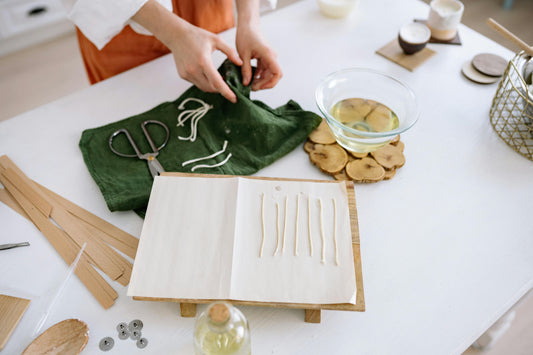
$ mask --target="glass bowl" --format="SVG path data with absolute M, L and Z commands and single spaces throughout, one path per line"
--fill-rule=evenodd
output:
M 321 81 L 316 90 L 315 95 L 317 106 L 325 118 L 338 143 L 349 151 L 362 153 L 376 150 L 386 145 L 395 137 L 411 128 L 419 118 L 419 111 L 417 102 L 414 92 L 406 85 L 400 81 L 386 74 L 374 70 L 362 68 L 353 68 L 338 71 L 331 74 Z M 360 130 L 346 125 L 331 114 L 333 106 L 343 99 L 359 98 L 376 101 L 386 106 L 394 112 L 398 119 L 398 127 L 392 130 L 380 132 Z

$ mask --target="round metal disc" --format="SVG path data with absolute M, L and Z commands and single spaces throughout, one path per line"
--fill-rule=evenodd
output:
M 126 329 L 119 331 L 118 335 L 119 339 L 124 340 L 130 337 L 130 332 Z
M 114 342 L 113 338 L 109 337 L 105 337 L 100 341 L 99 346 L 100 350 L 105 351 L 107 351 L 113 348 L 114 344 Z
M 123 330 L 128 330 L 128 325 L 126 324 L 128 323 L 122 322 L 118 324 L 116 328 L 118 332 L 119 332 Z
M 482 53 L 477 55 L 473 58 L 472 63 L 473 67 L 480 72 L 485 75 L 499 77 L 503 75 L 507 66 L 507 61 L 502 57 L 494 54 L 488 53 Z
M 133 330 L 130 334 L 130 338 L 133 340 L 137 340 L 141 338 L 142 334 L 141 335 L 141 331 L 137 330 Z
M 499 78 L 497 77 L 488 76 L 481 73 L 474 68 L 471 61 L 467 61 L 463 66 L 462 68 L 462 72 L 464 76 L 473 81 L 477 83 L 486 84 L 490 84 L 495 82 L 499 80 Z
M 143 322 L 140 320 L 136 319 L 136 320 L 131 321 L 128 326 L 128 328 L 130 331 L 137 330 L 142 330 L 143 326 Z
M 136 343 L 137 347 L 141 349 L 145 348 L 148 344 L 148 340 L 146 338 L 143 338 L 139 339 Z

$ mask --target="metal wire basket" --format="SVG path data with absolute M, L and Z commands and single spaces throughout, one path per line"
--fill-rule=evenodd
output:
M 500 82 L 492 103 L 490 114 L 491 124 L 498 135 L 512 148 L 517 152 L 527 158 L 533 161 L 533 92 L 533 85 L 528 86 L 524 77 L 524 71 L 532 57 L 521 51 L 510 61 Z

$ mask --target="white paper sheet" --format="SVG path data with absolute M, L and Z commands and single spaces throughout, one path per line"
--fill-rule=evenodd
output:
M 344 183 L 259 180 L 242 178 L 157 177 L 154 183 L 128 291 L 129 296 L 184 299 L 227 299 L 253 301 L 321 304 L 334 303 L 355 303 L 356 289 L 347 193 Z M 297 195 L 299 199 L 298 237 L 298 256 L 295 256 L 296 205 Z M 286 196 L 288 202 L 284 253 L 281 252 L 284 229 Z M 276 203 L 279 204 L 280 245 L 276 255 L 278 217 Z M 321 221 L 323 222 L 325 253 L 325 262 L 322 262 L 322 248 Z M 311 221 L 311 237 L 314 255 L 310 256 L 308 226 Z M 335 225 L 339 265 L 335 261 L 334 232 Z M 262 221 L 266 231 L 262 258 L 260 252 L 263 236 Z M 337 206 L 336 223 L 334 219 L 333 199 Z M 308 195 L 310 199 L 310 221 L 308 217 Z M 322 204 L 322 218 L 320 218 L 319 198 Z M 264 193 L 264 220 L 261 212 Z

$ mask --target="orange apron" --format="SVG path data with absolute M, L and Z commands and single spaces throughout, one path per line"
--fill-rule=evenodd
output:
M 80 50 L 90 83 L 93 84 L 164 55 L 170 52 L 168 48 L 153 36 L 141 35 L 132 30 L 130 26 L 126 27 L 100 50 L 77 29 L 77 34 Z M 174 13 L 194 25 L 215 33 L 221 32 L 234 26 L 233 7 L 233 0 L 172 0 Z

